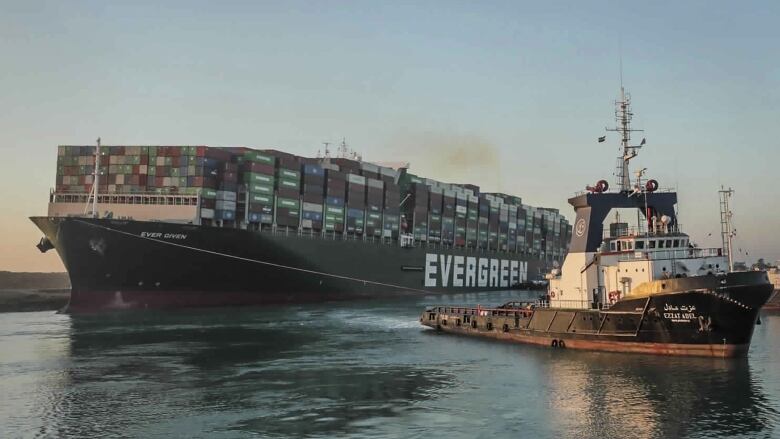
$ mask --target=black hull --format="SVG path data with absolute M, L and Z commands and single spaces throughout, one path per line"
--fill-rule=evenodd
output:
M 639 298 L 622 300 L 609 310 L 566 309 L 562 308 L 518 309 L 509 308 L 487 309 L 460 307 L 435 307 L 425 311 L 419 320 L 423 324 L 443 331 L 553 347 L 621 352 L 718 357 L 739 357 L 747 354 L 760 309 L 772 293 L 772 286 L 768 283 L 764 272 L 730 273 L 722 278 L 717 288 L 699 288 L 683 291 L 673 291 Z M 712 285 L 713 275 L 700 278 L 687 278 L 690 284 L 700 280 L 702 285 Z
M 133 308 L 165 308 L 252 305 L 356 299 L 407 294 L 472 292 L 507 289 L 510 284 L 463 287 L 449 286 L 425 287 L 426 254 L 483 258 L 510 259 L 527 263 L 527 273 L 539 273 L 541 262 L 516 254 L 472 251 L 467 249 L 426 247 L 403 248 L 398 245 L 359 240 L 345 240 L 293 234 L 284 234 L 171 223 L 98 219 L 33 217 L 32 221 L 40 228 L 59 254 L 69 274 L 72 288 L 69 311 Z

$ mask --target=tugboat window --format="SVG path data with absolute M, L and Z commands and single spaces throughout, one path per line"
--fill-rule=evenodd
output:
M 675 247 L 679 247 L 679 240 L 674 240 L 673 245 Z
M 672 240 L 667 240 L 666 243 L 667 248 L 671 248 L 672 246 Z
M 648 240 L 649 248 L 652 249 L 656 248 L 656 241 L 654 240 L 650 240 L 649 242 Z
M 658 248 L 664 248 L 664 242 L 663 240 L 659 240 L 658 243 Z

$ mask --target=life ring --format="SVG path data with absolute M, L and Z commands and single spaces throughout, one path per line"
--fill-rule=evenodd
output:
M 616 301 L 620 300 L 620 292 L 610 292 L 608 296 L 610 304 L 614 304 Z
M 645 188 L 647 192 L 653 192 L 657 190 L 659 186 L 658 182 L 653 179 L 651 179 L 646 182 Z
M 559 348 L 565 348 L 566 346 L 564 340 L 559 340 L 558 345 Z
M 553 348 L 557 348 L 558 346 L 558 340 L 554 339 L 553 338 L 551 345 Z
M 550 295 L 551 298 L 555 298 L 555 292 L 553 291 L 551 291 L 549 295 Z
M 609 185 L 607 181 L 602 179 L 598 181 L 595 188 L 597 193 L 600 193 L 605 192 L 609 189 Z

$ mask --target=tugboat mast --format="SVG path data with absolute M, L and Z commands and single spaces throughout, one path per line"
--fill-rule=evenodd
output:
M 733 271 L 732 239 L 735 234 L 731 224 L 732 214 L 729 204 L 730 198 L 734 192 L 732 188 L 726 189 L 722 186 L 719 192 L 720 197 L 721 233 L 723 243 L 723 247 L 727 252 L 729 268 L 729 272 Z
M 621 90 L 619 100 L 615 101 L 616 111 L 615 109 L 616 128 L 606 128 L 607 131 L 618 132 L 621 136 L 621 140 L 622 156 L 618 157 L 618 161 L 616 169 L 616 174 L 617 182 L 621 192 L 625 192 L 630 191 L 631 185 L 629 167 L 629 161 L 639 155 L 637 151 L 643 147 L 646 142 L 644 137 L 639 145 L 630 145 L 631 132 L 641 132 L 645 130 L 631 129 L 631 123 L 633 114 L 630 108 L 630 95 L 626 93 L 621 81 Z

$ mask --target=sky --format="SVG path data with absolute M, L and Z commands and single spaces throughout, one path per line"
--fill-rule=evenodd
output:
M 14 1 L 0 0 L 0 238 L 0 271 L 63 271 L 55 251 L 42 255 L 33 247 L 42 235 L 26 217 L 46 214 L 47 196 L 54 183 L 57 144 L 91 144 L 100 136 L 105 144 L 181 144 L 269 147 L 314 157 L 324 142 L 346 141 L 368 161 L 409 161 L 413 173 L 445 181 L 479 184 L 483 189 L 517 194 L 528 204 L 559 208 L 571 220 L 573 212 L 565 199 L 603 177 L 611 182 L 619 147 L 617 135 L 609 132 L 606 143 L 595 142 L 614 121 L 614 104 L 620 89 L 620 60 L 622 55 L 624 85 L 632 97 L 635 128 L 644 129 L 647 145 L 633 164 L 648 168 L 648 176 L 679 191 L 679 222 L 701 247 L 720 246 L 718 188 L 732 186 L 737 260 L 780 259 L 780 198 L 777 194 L 780 138 L 774 129 L 780 119 L 780 3 L 707 1 L 668 2 L 376 1 L 246 2 L 214 1 Z

